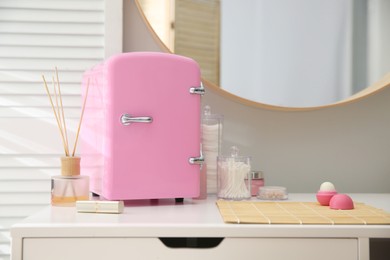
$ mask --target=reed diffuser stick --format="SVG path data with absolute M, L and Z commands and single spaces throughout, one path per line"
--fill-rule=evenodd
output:
M 67 152 L 66 155 L 69 156 L 69 148 L 68 137 L 66 124 L 64 112 L 62 99 L 62 95 L 61 91 L 60 84 L 57 67 L 55 67 L 55 71 L 58 90 L 60 102 L 62 113 L 62 120 L 64 132 L 66 144 L 66 148 Z
M 42 76 L 44 83 L 45 88 L 53 111 L 55 118 L 57 122 L 58 127 L 60 132 L 61 138 L 63 142 L 65 153 L 68 157 L 69 154 L 67 153 L 66 144 L 63 131 L 62 130 L 59 120 L 58 116 L 55 109 L 51 96 L 45 77 L 42 74 Z
M 53 76 L 52 81 L 54 92 L 54 98 L 57 111 L 58 120 L 60 123 L 59 127 L 61 132 L 62 132 L 65 138 L 65 145 L 64 143 L 65 149 L 65 153 L 67 157 L 69 155 L 69 151 L 66 140 L 67 138 L 65 132 L 64 134 L 63 121 L 61 114 L 60 105 L 58 99 L 59 99 L 58 97 L 56 85 L 54 77 Z
M 86 93 L 84 99 L 82 110 L 79 123 L 78 128 L 74 145 L 74 150 L 73 148 L 72 156 L 74 156 L 76 150 L 79 134 L 84 113 L 85 109 L 86 102 L 88 94 L 90 82 L 89 78 L 88 77 Z
M 55 69 L 56 79 L 53 77 L 54 92 L 57 111 L 53 103 L 52 96 L 47 85 L 46 78 L 42 75 L 43 80 L 46 91 L 58 126 L 60 132 L 64 147 L 66 157 L 70 156 L 69 150 L 69 146 L 67 130 L 64 111 L 63 107 L 62 96 L 57 67 Z M 86 104 L 87 97 L 89 91 L 90 81 L 88 78 L 86 92 L 83 103 L 82 110 L 79 122 L 72 154 L 71 156 L 74 157 L 76 150 L 77 144 L 82 122 Z

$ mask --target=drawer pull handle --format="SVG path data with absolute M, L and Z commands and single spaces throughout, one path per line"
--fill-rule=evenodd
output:
M 217 237 L 160 237 L 159 240 L 166 246 L 170 248 L 197 248 L 201 249 L 206 248 L 214 248 L 218 246 L 223 240 L 225 238 Z

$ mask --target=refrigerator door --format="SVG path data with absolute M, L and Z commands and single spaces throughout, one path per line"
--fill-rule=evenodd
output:
M 190 163 L 192 157 L 200 156 L 200 95 L 190 90 L 194 87 L 199 87 L 201 83 L 198 64 L 191 59 L 171 54 L 159 53 L 126 53 L 111 58 L 106 62 L 104 71 L 107 89 L 105 93 L 106 123 L 104 162 L 103 196 L 109 199 L 139 199 L 196 197 L 199 193 L 199 183 L 200 165 Z

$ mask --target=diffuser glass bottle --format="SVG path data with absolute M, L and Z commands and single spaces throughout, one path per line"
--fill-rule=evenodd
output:
M 89 176 L 80 175 L 80 157 L 61 157 L 61 176 L 53 176 L 52 179 L 51 204 L 54 206 L 74 206 L 76 201 L 81 200 L 89 200 Z

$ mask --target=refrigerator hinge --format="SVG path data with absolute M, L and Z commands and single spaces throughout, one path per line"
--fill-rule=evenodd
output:
M 205 93 L 205 89 L 201 81 L 200 87 L 191 87 L 189 90 L 190 93 L 193 94 L 204 95 Z
M 194 165 L 196 164 L 201 165 L 203 164 L 205 160 L 203 156 L 202 155 L 198 157 L 190 157 L 189 159 L 189 163 Z
M 198 157 L 190 157 L 188 161 L 189 161 L 190 164 L 195 165 L 200 165 L 202 168 L 203 162 L 204 164 L 205 159 L 203 155 L 202 149 L 202 145 L 201 143 L 200 152 L 200 156 Z

